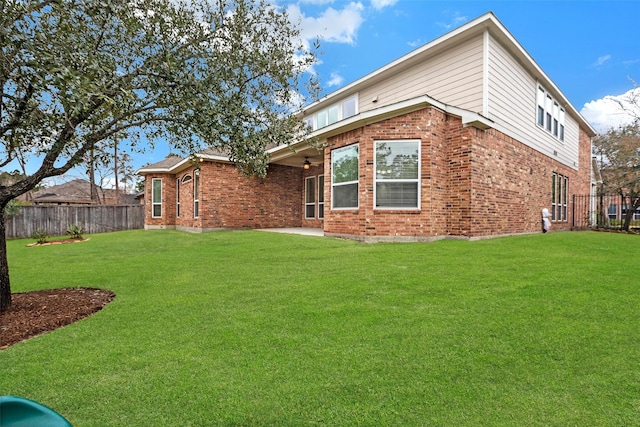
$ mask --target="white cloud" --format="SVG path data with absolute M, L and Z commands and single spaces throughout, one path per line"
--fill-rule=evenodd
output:
M 380 10 L 386 7 L 395 5 L 396 4 L 398 0 L 371 0 L 371 4 L 374 9 L 379 10 Z
M 437 22 L 437 26 L 438 25 L 448 30 L 449 29 L 457 27 L 464 23 L 468 21 L 468 17 L 462 15 L 458 12 L 454 12 L 452 13 L 447 11 L 446 13 L 450 18 L 450 22 Z
M 625 108 L 635 112 L 636 117 L 640 117 L 640 103 L 635 103 L 628 102 L 633 98 L 640 101 L 640 87 L 636 87 L 621 95 L 608 95 L 603 98 L 586 103 L 580 111 L 583 116 L 587 119 L 597 132 L 603 133 L 612 128 L 632 123 L 634 119 L 632 113 L 625 112 L 619 103 L 622 103 Z
M 426 42 L 426 41 L 420 38 L 418 39 L 413 41 L 407 42 L 408 45 L 413 48 L 421 46 L 427 43 Z
M 601 66 L 612 58 L 612 55 L 608 54 L 607 55 L 601 56 L 597 59 L 593 65 L 596 66 Z
M 344 77 L 343 77 L 338 74 L 334 72 L 333 71 L 330 75 L 330 79 L 326 84 L 328 87 L 339 86 L 344 82 Z
M 293 22 L 301 22 L 301 36 L 304 40 L 309 41 L 318 38 L 327 42 L 353 44 L 355 43 L 357 32 L 364 20 L 362 14 L 364 10 L 364 6 L 359 2 L 351 2 L 339 11 L 331 7 L 327 8 L 320 16 L 316 17 L 307 16 L 301 11 L 299 6 L 294 4 L 288 6 L 288 13 Z

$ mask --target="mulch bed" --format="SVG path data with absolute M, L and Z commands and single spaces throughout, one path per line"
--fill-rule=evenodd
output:
M 34 243 L 28 244 L 26 245 L 30 247 L 39 246 L 45 246 L 62 244 L 66 244 L 84 242 L 85 242 L 91 239 L 88 238 L 65 238 L 67 239 L 50 240 L 40 243 Z
M 5 349 L 16 343 L 53 330 L 85 318 L 100 310 L 115 298 L 115 294 L 111 291 L 89 288 L 64 288 L 60 289 L 46 290 L 12 294 L 12 305 L 4 312 L 0 314 L 0 350 Z

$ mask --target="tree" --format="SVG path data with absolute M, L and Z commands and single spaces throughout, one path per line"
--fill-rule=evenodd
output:
M 304 47 L 297 26 L 290 22 L 284 10 L 265 0 L 216 0 L 214 4 L 204 0 L 100 0 L 3 0 L 0 4 L 0 144 L 0 168 L 21 157 L 39 160 L 39 169 L 14 184 L 0 187 L 0 209 L 12 199 L 32 189 L 45 178 L 63 174 L 80 163 L 87 153 L 116 139 L 128 141 L 134 147 L 169 137 L 172 145 L 185 154 L 192 153 L 209 144 L 224 150 L 245 175 L 265 175 L 268 159 L 265 149 L 268 145 L 287 143 L 305 130 L 294 113 L 309 98 L 314 97 L 317 83 L 311 75 L 305 82 L 305 71 L 316 60 L 315 51 Z M 7 262 L 4 222 L 0 220 L 0 312 L 11 304 L 11 295 Z
M 597 159 L 603 181 L 603 193 L 612 192 L 620 195 L 626 203 L 626 212 L 622 226 L 624 230 L 628 231 L 634 214 L 640 207 L 640 122 L 636 121 L 635 123 L 610 130 L 606 134 L 597 136 L 593 141 L 594 153 Z

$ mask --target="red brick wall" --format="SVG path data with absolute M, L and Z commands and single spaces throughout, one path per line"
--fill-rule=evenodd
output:
M 331 150 L 359 142 L 359 209 L 349 210 L 330 210 L 331 205 L 330 170 L 326 171 L 326 193 L 325 234 L 349 236 L 363 240 L 390 240 L 408 238 L 427 238 L 433 235 L 430 217 L 430 178 L 428 165 L 430 164 L 429 145 L 432 128 L 442 124 L 434 122 L 443 119 L 438 116 L 432 124 L 431 110 L 421 110 L 374 124 L 331 138 L 325 151 L 325 164 L 331 165 Z M 421 210 L 374 210 L 374 141 L 387 139 L 420 139 L 422 149 Z
M 205 161 L 176 175 L 163 175 L 163 217 L 158 219 L 151 218 L 151 205 L 147 202 L 145 225 L 154 227 L 165 226 L 193 230 L 206 230 L 228 228 L 302 227 L 303 184 L 302 169 L 270 164 L 266 178 L 247 178 L 238 173 L 236 168 L 231 164 Z M 194 218 L 193 188 L 194 171 L 197 167 L 200 171 L 199 218 Z M 176 177 L 181 179 L 189 173 L 193 179 L 180 185 L 180 216 L 176 219 Z M 147 175 L 145 196 L 147 200 L 151 201 L 151 178 L 161 175 Z
M 175 177 L 171 174 L 154 174 L 146 176 L 144 197 L 145 205 L 145 227 L 156 228 L 173 228 L 175 225 Z M 158 178 L 162 179 L 162 210 L 160 218 L 152 218 L 152 182 L 154 178 Z
M 540 230 L 540 212 L 543 207 L 551 208 L 551 185 L 553 172 L 569 177 L 569 194 L 588 194 L 590 175 L 590 138 L 581 130 L 579 171 L 564 165 L 495 130 L 484 131 L 471 127 L 463 127 L 459 117 L 448 115 L 434 108 L 427 108 L 365 127 L 331 138 L 325 153 L 325 163 L 330 166 L 331 150 L 359 142 L 360 153 L 359 210 L 330 210 L 330 170 L 327 170 L 326 191 L 325 233 L 329 235 L 349 236 L 363 240 L 425 240 L 442 236 L 476 237 L 537 232 Z M 421 167 L 421 209 L 417 211 L 403 210 L 375 210 L 373 196 L 374 175 L 373 166 L 373 141 L 385 139 L 420 139 L 422 148 Z M 554 223 L 553 230 L 570 229 L 571 221 Z M 571 215 L 571 199 L 567 210 Z

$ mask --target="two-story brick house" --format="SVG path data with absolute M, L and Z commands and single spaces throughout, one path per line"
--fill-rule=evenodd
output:
M 346 237 L 364 241 L 422 241 L 446 237 L 469 238 L 539 232 L 541 208 L 550 208 L 554 230 L 571 228 L 571 194 L 588 194 L 591 189 L 591 139 L 596 132 L 492 12 L 487 13 L 331 94 L 306 108 L 301 115 L 323 147 L 321 151 L 302 141 L 270 149 L 271 162 L 265 179 L 248 179 L 239 175 L 223 154 L 208 150 L 190 159 L 172 157 L 138 171 L 146 177 L 147 227 L 198 231 L 233 228 L 314 227 L 323 229 L 326 236 Z

